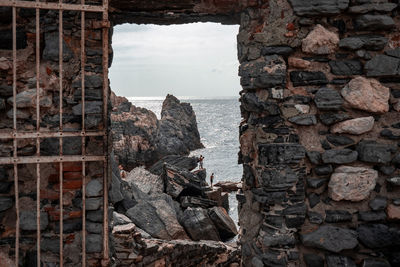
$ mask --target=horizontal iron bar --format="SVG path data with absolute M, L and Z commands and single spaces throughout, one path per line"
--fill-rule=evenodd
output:
M 41 9 L 60 10 L 78 11 L 95 12 L 103 12 L 107 10 L 102 6 L 89 5 L 73 4 L 58 3 L 44 2 L 19 1 L 17 1 L 19 0 L 0 0 L 0 6 L 6 6 L 24 8 L 37 8 Z
M 23 164 L 44 163 L 68 162 L 83 162 L 104 161 L 106 158 L 106 156 L 89 156 L 73 155 L 69 156 L 66 155 L 62 156 L 43 156 L 21 157 L 16 158 L 12 157 L 0 157 L 0 165 L 19 164 Z
M 12 131 L 8 132 L 0 132 L 0 139 L 11 139 L 15 138 L 19 139 L 32 138 L 47 138 L 58 137 L 56 138 L 65 137 L 73 137 L 80 136 L 78 137 L 91 136 L 106 136 L 106 132 L 104 131 L 82 132 L 15 132 Z

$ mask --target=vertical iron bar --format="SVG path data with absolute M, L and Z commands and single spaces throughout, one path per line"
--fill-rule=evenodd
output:
M 36 12 L 36 128 L 38 134 L 40 131 L 40 18 L 40 11 L 37 7 Z M 38 162 L 36 166 L 37 174 L 37 186 L 36 190 L 37 195 L 36 204 L 36 213 L 37 221 L 36 219 L 37 227 L 37 266 L 41 266 L 40 262 L 41 258 L 41 241 L 40 218 L 40 183 L 41 179 L 40 174 L 40 165 Z M 39 158 L 40 154 L 40 139 L 41 138 L 37 137 L 36 142 L 36 149 L 37 149 L 36 153 Z M 36 0 L 37 3 L 40 0 Z
M 85 58 L 85 13 L 83 10 L 81 13 L 81 95 L 82 117 L 82 132 L 84 133 L 86 131 L 85 126 Z M 82 267 L 86 267 L 86 176 L 85 163 L 86 162 L 82 161 Z M 82 156 L 84 157 L 86 153 L 85 146 L 86 137 L 83 135 L 81 145 L 82 143 Z M 85 0 L 81 0 L 81 4 L 83 5 L 85 4 Z
M 108 9 L 109 0 L 103 0 L 103 9 L 104 7 L 103 16 L 102 41 L 103 43 L 103 118 L 104 128 L 107 132 L 104 138 L 104 155 L 106 156 L 106 160 L 104 161 L 103 190 L 103 257 L 102 266 L 108 266 L 109 262 L 109 258 L 108 221 L 108 162 L 109 164 L 108 155 L 109 155 L 108 150 L 108 96 L 109 92 L 108 83 L 108 54 L 109 46 Z
M 12 7 L 12 39 L 13 45 L 12 43 L 13 50 L 12 55 L 13 53 L 13 129 L 15 134 L 17 131 L 17 106 L 16 102 L 17 86 L 17 81 L 16 77 L 17 73 L 16 70 L 17 66 L 16 45 L 16 7 Z M 15 197 L 16 219 L 16 223 L 15 246 L 15 262 L 17 267 L 19 264 L 19 244 L 20 228 L 19 205 L 19 198 L 18 175 L 18 167 L 16 163 L 14 163 L 14 183 Z M 15 161 L 17 158 L 17 140 L 14 135 L 13 142 L 13 155 Z
M 61 8 L 59 11 L 59 88 L 59 101 L 60 111 L 60 132 L 64 131 L 63 130 L 63 11 Z M 63 164 L 64 163 L 60 162 L 60 173 L 59 171 L 60 178 L 60 182 L 59 186 L 60 194 L 60 225 L 60 267 L 63 267 Z M 63 154 L 63 139 L 64 138 L 60 137 L 60 146 L 59 150 L 61 158 Z M 60 5 L 62 2 L 62 0 L 59 0 Z

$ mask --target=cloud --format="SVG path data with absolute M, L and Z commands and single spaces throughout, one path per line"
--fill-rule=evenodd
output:
M 239 80 L 237 73 L 238 65 L 236 45 L 236 37 L 238 30 L 238 26 L 225 26 L 213 23 L 196 23 L 189 24 L 165 26 L 151 25 L 133 25 L 125 24 L 114 28 L 113 41 L 114 56 L 112 68 L 110 70 L 111 88 L 119 94 L 127 96 L 158 96 L 172 93 L 177 95 L 208 96 L 237 95 L 240 89 Z

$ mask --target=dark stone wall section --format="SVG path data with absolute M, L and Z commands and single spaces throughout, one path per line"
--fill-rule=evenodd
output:
M 240 149 L 239 162 L 243 164 L 243 194 L 238 195 L 243 266 L 329 266 L 398 266 L 400 262 L 400 209 L 399 148 L 400 96 L 399 9 L 397 1 L 350 0 L 272 0 L 254 7 L 250 7 L 242 12 L 238 43 L 238 52 L 242 90 L 240 94 L 242 121 L 240 128 Z

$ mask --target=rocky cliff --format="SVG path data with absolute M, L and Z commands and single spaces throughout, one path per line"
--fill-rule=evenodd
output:
M 150 166 L 157 161 L 167 155 L 187 155 L 193 150 L 204 147 L 200 141 L 200 136 L 197 127 L 196 115 L 189 103 L 182 103 L 175 97 L 168 94 L 163 103 L 160 121 L 152 111 L 132 105 L 126 98 L 120 97 L 113 94 L 111 98 L 113 105 L 113 111 L 111 115 L 111 129 L 113 136 L 113 147 L 118 161 L 125 169 L 130 170 L 138 166 Z

